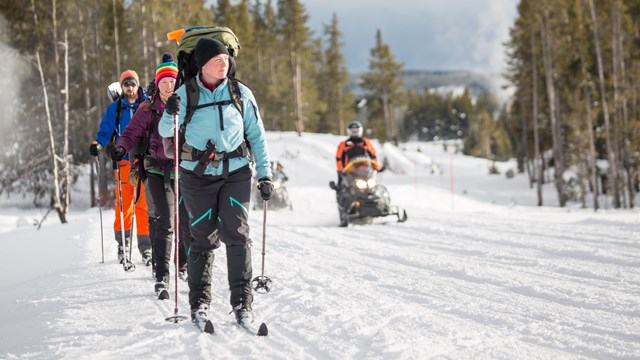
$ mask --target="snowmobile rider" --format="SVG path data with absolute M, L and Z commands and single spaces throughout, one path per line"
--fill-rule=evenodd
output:
M 171 53 L 164 53 L 160 64 L 156 68 L 153 94 L 149 92 L 150 97 L 142 104 L 121 136 L 111 152 L 111 156 L 114 161 L 118 161 L 133 151 L 141 152 L 144 156 L 144 168 L 142 172 L 146 187 L 149 192 L 148 202 L 153 204 L 155 208 L 155 230 L 152 235 L 153 261 L 156 282 L 154 286 L 155 292 L 159 295 L 169 286 L 171 257 L 174 234 L 174 189 L 173 173 L 174 165 L 173 160 L 166 156 L 162 138 L 157 131 L 160 118 L 163 114 L 166 100 L 173 94 L 178 74 L 178 68 Z M 190 234 L 186 228 L 181 226 L 180 238 L 181 248 L 179 252 L 179 269 L 186 269 L 186 252 Z M 188 216 L 184 206 L 180 204 L 180 223 L 188 226 Z M 186 277 L 186 272 L 180 276 Z
M 230 303 L 237 322 L 243 324 L 251 321 L 253 296 L 251 287 L 252 273 L 251 246 L 248 219 L 252 175 L 247 148 L 249 144 L 256 163 L 255 167 L 259 180 L 258 186 L 265 201 L 270 199 L 273 186 L 265 132 L 256 101 L 251 90 L 239 82 L 235 85 L 228 77 L 230 63 L 228 50 L 222 43 L 214 39 L 202 38 L 197 43 L 193 54 L 198 72 L 194 80 L 189 80 L 168 99 L 158 129 L 162 137 L 174 137 L 174 115 L 179 127 L 184 123 L 187 113 L 187 88 L 195 84 L 199 93 L 198 104 L 184 130 L 184 142 L 180 156 L 180 191 L 189 214 L 193 241 L 189 244 L 188 267 L 189 300 L 193 322 L 207 321 L 211 299 L 211 282 L 214 251 L 223 242 L 226 246 Z M 242 113 L 237 109 L 231 97 L 230 86 L 239 85 L 242 101 Z
M 275 161 L 271 163 L 272 169 L 273 179 L 274 181 L 279 179 L 283 182 L 284 182 L 288 181 L 288 177 L 284 171 L 283 166 L 279 161 Z
M 139 86 L 139 76 L 134 70 L 126 70 L 120 74 L 120 84 L 123 90 L 123 94 L 108 106 L 101 121 L 95 140 L 91 143 L 89 151 L 92 156 L 98 156 L 106 145 L 115 143 L 129 123 L 138 107 L 146 98 L 144 91 Z M 132 183 L 128 181 L 131 169 L 131 165 L 128 156 L 123 156 L 120 161 L 114 162 L 114 167 L 119 165 L 120 173 L 120 185 L 122 189 L 122 209 L 124 221 L 126 244 L 127 249 L 131 246 L 132 236 L 132 218 L 135 210 L 138 248 L 145 264 L 151 260 L 151 243 L 149 233 L 149 228 L 146 199 L 143 184 L 137 190 Z M 116 198 L 114 228 L 115 238 L 118 243 L 118 259 L 121 264 L 124 260 L 124 253 L 120 215 L 120 203 L 117 186 L 115 200 Z M 132 206 L 137 191 L 139 195 L 136 204 Z
M 377 159 L 375 149 L 370 139 L 363 136 L 363 127 L 361 123 L 357 121 L 352 121 L 347 127 L 348 138 L 340 143 L 337 149 L 336 156 L 336 164 L 338 179 L 338 186 L 342 185 L 342 171 L 349 162 L 354 159 L 360 157 L 366 157 L 370 159 L 373 167 L 376 171 L 380 171 L 380 166 Z

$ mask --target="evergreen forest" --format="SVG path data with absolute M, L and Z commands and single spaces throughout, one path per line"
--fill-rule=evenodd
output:
M 519 171 L 527 174 L 531 188 L 538 188 L 538 204 L 543 205 L 541 185 L 552 182 L 561 206 L 572 200 L 597 210 L 599 195 L 607 194 L 616 208 L 633 208 L 640 181 L 640 85 L 634 81 L 640 74 L 640 5 L 637 0 L 521 0 L 505 51 L 509 62 L 504 86 L 512 90 L 508 101 L 499 101 L 493 93 L 474 94 L 468 89 L 459 94 L 433 91 L 429 86 L 409 87 L 403 82 L 408 70 L 396 57 L 380 30 L 372 34 L 368 70 L 358 76 L 358 89 L 348 86 L 349 74 L 343 53 L 344 43 L 337 14 L 323 21 L 323 31 L 315 34 L 309 26 L 309 14 L 300 0 L 217 0 L 210 5 L 205 0 L 0 0 L 0 38 L 7 61 L 14 62 L 19 83 L 12 84 L 1 124 L 9 130 L 0 135 L 0 194 L 20 194 L 31 197 L 35 205 L 55 210 L 63 223 L 71 200 L 69 189 L 82 165 L 91 164 L 92 179 L 100 183 L 100 195 L 91 193 L 93 202 L 100 198 L 108 205 L 113 181 L 95 173 L 110 174 L 110 167 L 106 160 L 95 161 L 87 152 L 109 100 L 105 90 L 126 68 L 138 71 L 143 88 L 153 79 L 155 68 L 164 52 L 176 53 L 176 42 L 167 38 L 167 32 L 198 25 L 230 27 L 240 40 L 241 48 L 236 58 L 238 78 L 254 91 L 267 130 L 344 134 L 347 123 L 357 119 L 364 123 L 368 136 L 384 142 L 462 140 L 464 153 L 494 161 L 517 158 Z

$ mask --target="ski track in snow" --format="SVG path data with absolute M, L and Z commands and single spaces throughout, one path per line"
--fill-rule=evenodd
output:
M 409 175 L 397 175 L 386 181 L 394 202 L 407 210 L 410 220 L 399 225 L 393 217 L 378 219 L 372 224 L 339 228 L 335 197 L 322 177 L 288 185 L 295 210 L 268 211 L 265 274 L 273 280 L 273 290 L 267 294 L 255 294 L 254 307 L 258 322 L 266 320 L 271 334 L 265 338 L 254 337 L 234 324 L 228 299 L 225 249 L 216 250 L 211 313 L 216 335 L 202 334 L 189 320 L 176 324 L 164 320 L 175 313 L 173 275 L 169 301 L 156 301 L 150 269 L 143 266 L 135 248 L 132 257 L 138 269 L 126 274 L 115 260 L 116 245 L 112 238 L 113 210 L 104 210 L 105 264 L 100 263 L 100 226 L 97 209 L 72 213 L 70 224 L 62 225 L 49 221 L 44 232 L 26 228 L 0 232 L 0 243 L 15 247 L 14 255 L 0 267 L 7 271 L 21 268 L 25 254 L 41 246 L 55 258 L 45 256 L 35 269 L 2 282 L 0 304 L 5 311 L 0 314 L 0 358 L 5 359 L 165 359 L 428 359 L 640 359 L 640 222 L 634 217 L 584 211 L 477 203 L 474 199 L 456 196 L 453 210 L 449 193 Z M 261 275 L 262 211 L 249 213 L 253 245 L 253 276 Z M 179 315 L 189 315 L 187 282 L 179 280 Z M 328 155 L 327 137 L 317 136 L 311 147 L 325 159 Z M 309 165 L 292 161 L 290 175 L 300 178 Z M 311 155 L 292 150 L 291 155 L 299 160 Z M 304 141 L 282 134 L 283 142 Z M 333 176 L 330 166 L 322 174 Z

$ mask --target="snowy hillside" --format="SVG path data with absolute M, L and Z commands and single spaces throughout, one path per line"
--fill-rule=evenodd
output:
M 507 180 L 503 172 L 514 165 L 500 164 L 502 175 L 488 175 L 486 161 L 445 152 L 441 144 L 407 144 L 399 148 L 387 145 L 378 148 L 392 170 L 381 173 L 378 180 L 389 188 L 392 202 L 407 210 L 409 221 L 401 224 L 391 218 L 368 225 L 339 226 L 334 192 L 326 184 L 335 178 L 334 155 L 340 137 L 319 134 L 269 133 L 270 154 L 285 165 L 293 210 L 268 211 L 265 273 L 275 282 L 271 293 L 255 295 L 254 308 L 257 318 L 268 323 L 271 334 L 265 338 L 253 337 L 236 326 L 229 311 L 224 249 L 216 251 L 211 314 L 217 334 L 205 335 L 189 322 L 174 324 L 163 320 L 174 313 L 174 301 L 156 301 L 150 269 L 143 266 L 134 251 L 137 270 L 126 274 L 116 262 L 116 248 L 112 229 L 113 209 L 103 210 L 105 263 L 101 263 L 100 210 L 87 208 L 89 186 L 85 177 L 76 186 L 76 203 L 68 224 L 61 225 L 52 213 L 37 232 L 32 220 L 42 218 L 42 211 L 20 209 L 4 199 L 0 200 L 0 242 L 4 255 L 0 267 L 0 359 L 448 359 L 639 359 L 640 355 L 640 215 L 638 211 L 598 211 L 556 207 L 552 188 L 545 189 L 545 202 L 552 207 L 535 207 L 535 190 L 530 189 L 523 174 Z M 262 212 L 251 212 L 254 276 L 261 274 Z M 179 314 L 188 315 L 187 284 L 179 281 Z

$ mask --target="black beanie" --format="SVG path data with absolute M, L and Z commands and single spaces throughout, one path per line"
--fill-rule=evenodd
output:
M 199 70 L 212 58 L 218 55 L 222 54 L 229 55 L 227 48 L 219 41 L 214 39 L 206 38 L 201 38 L 197 43 L 194 52 L 194 56 L 196 65 Z

